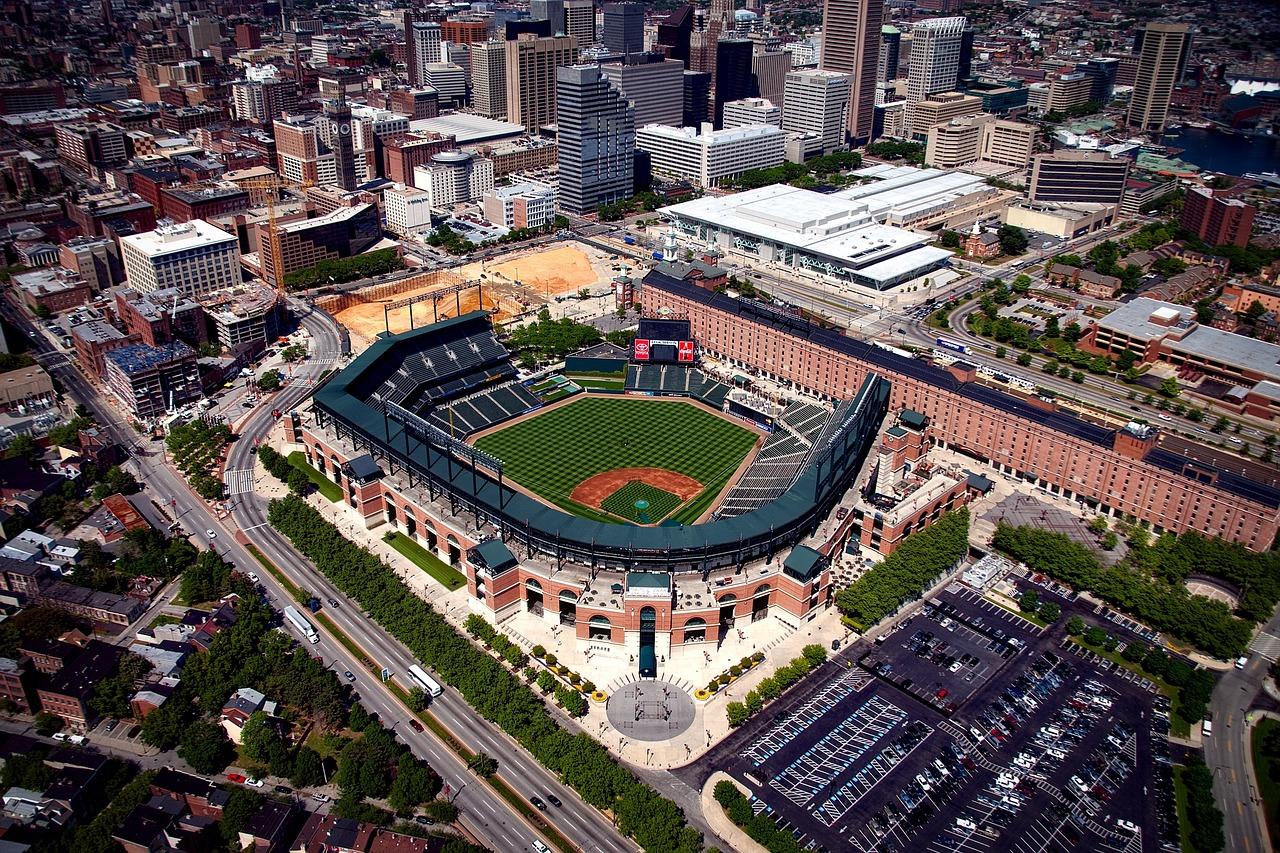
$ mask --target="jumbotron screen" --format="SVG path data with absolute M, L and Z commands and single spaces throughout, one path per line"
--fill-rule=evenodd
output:
M 633 360 L 642 363 L 677 364 L 693 364 L 695 355 L 695 345 L 691 335 L 689 320 L 659 320 L 641 319 L 633 348 Z

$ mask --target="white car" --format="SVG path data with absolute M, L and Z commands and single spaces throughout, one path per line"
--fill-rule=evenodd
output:
M 1202 723 L 1202 737 L 1210 737 L 1212 734 L 1212 721 L 1206 718 Z
M 1139 827 L 1134 823 L 1130 821 L 1122 819 L 1116 819 L 1116 826 L 1120 829 L 1130 833 L 1136 833 L 1139 831 Z
M 206 534 L 207 538 L 211 540 L 216 539 L 217 533 L 212 529 L 207 529 Z
M 962 817 L 956 819 L 955 824 L 957 828 L 973 831 L 977 830 L 977 825 L 971 820 Z
M 252 583 L 257 584 L 260 582 L 260 577 L 253 572 L 248 572 L 247 576 Z
M 245 784 L 256 788 L 262 788 L 264 785 L 263 781 L 257 778 L 251 777 L 245 780 Z
M 1236 660 L 1234 665 L 1236 669 L 1244 669 L 1248 662 L 1248 656 L 1241 656 Z

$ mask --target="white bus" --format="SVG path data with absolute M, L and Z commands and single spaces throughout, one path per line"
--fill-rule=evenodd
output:
M 423 689 L 426 693 L 432 697 L 437 697 L 441 695 L 443 691 L 441 685 L 424 670 L 419 666 L 415 664 L 410 666 L 408 672 L 412 682 Z
M 319 636 L 313 625 L 293 606 L 287 606 L 284 611 L 285 617 L 288 622 L 292 624 L 295 629 L 302 634 L 309 643 L 316 644 L 319 642 Z

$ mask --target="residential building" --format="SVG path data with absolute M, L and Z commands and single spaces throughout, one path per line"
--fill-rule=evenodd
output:
M 0 658 L 0 699 L 7 700 L 15 712 L 23 714 L 34 714 L 36 710 L 35 702 L 34 675 L 30 660 L 22 655 L 17 658 Z
M 749 170 L 774 167 L 783 164 L 785 157 L 785 133 L 778 127 L 762 125 L 715 130 L 704 124 L 700 132 L 693 128 L 675 128 L 659 125 L 650 125 L 639 128 L 636 133 L 636 147 L 650 153 L 653 172 L 658 175 L 687 180 L 703 187 L 717 186 L 720 181 Z
M 494 180 L 492 163 L 488 160 L 460 150 L 451 150 L 434 155 L 429 163 L 415 167 L 413 185 L 428 194 L 430 207 L 446 210 L 457 205 L 479 200 L 488 190 L 492 189 Z
M 505 119 L 507 114 L 506 42 L 491 40 L 472 44 L 472 105 L 475 112 L 492 119 Z
M 961 16 L 918 21 L 913 25 L 906 102 L 906 128 L 909 134 L 926 133 L 929 123 L 917 129 L 915 112 L 917 105 L 936 93 L 953 91 L 958 80 L 961 48 L 966 19 Z
M 484 216 L 487 221 L 513 229 L 537 229 L 549 224 L 555 218 L 556 192 L 553 187 L 527 182 L 492 189 L 484 196 L 483 203 Z
M 431 132 L 413 132 L 391 136 L 383 140 L 383 174 L 389 180 L 399 183 L 412 185 L 414 168 L 429 162 L 434 155 L 457 148 L 455 137 Z
M 651 123 L 678 126 L 682 121 L 684 64 L 656 53 L 633 52 L 624 56 L 622 62 L 601 64 L 601 72 L 605 79 L 615 87 L 632 106 L 637 126 Z M 635 3 L 622 3 L 612 5 L 640 7 Z
M 1159 134 L 1164 129 L 1173 88 L 1185 64 L 1190 44 L 1189 27 L 1185 24 L 1163 23 L 1152 22 L 1146 25 L 1142 32 L 1136 75 L 1127 115 L 1127 125 L 1145 133 Z
M 644 51 L 644 5 L 637 2 L 616 2 L 603 4 L 603 42 L 605 47 L 612 52 L 624 55 Z
M 850 107 L 852 77 L 846 73 L 829 70 L 800 70 L 786 75 L 786 94 L 782 112 L 782 129 L 790 133 L 815 134 L 821 139 L 821 154 L 845 149 L 846 139 L 853 133 L 846 121 L 846 115 Z M 866 133 L 870 133 L 869 120 Z M 829 5 L 836 1 L 830 0 Z
M 366 252 L 382 239 L 380 219 L 376 205 L 365 203 L 336 209 L 327 215 L 299 221 L 281 223 L 278 227 L 281 258 L 283 267 L 278 276 L 272 252 L 267 252 L 260 258 L 264 279 L 274 286 L 291 272 L 311 266 L 324 259 L 345 258 Z M 258 222 L 260 245 L 270 245 L 269 223 Z
M 574 38 L 577 45 L 584 47 L 596 44 L 596 18 L 594 0 L 564 0 L 564 13 L 565 19 L 564 34 L 569 37 Z
M 120 165 L 129 158 L 129 149 L 124 128 L 105 122 L 82 122 L 69 124 L 57 123 L 54 128 L 55 139 L 59 160 L 68 167 L 80 172 L 89 173 L 94 167 Z
M 155 418 L 199 400 L 202 395 L 196 351 L 184 342 L 176 341 L 153 348 L 145 344 L 132 344 L 106 353 L 104 383 L 129 413 L 140 419 Z
M 765 98 L 748 98 L 742 100 L 729 102 L 724 105 L 723 125 L 725 129 L 754 125 L 770 125 L 776 127 L 782 127 L 783 110 Z M 649 122 L 655 124 L 672 124 L 667 122 Z
M 524 126 L 527 132 L 536 134 L 541 126 L 556 123 L 557 69 L 576 63 L 577 41 L 571 36 L 543 38 L 524 34 L 516 40 L 506 42 L 506 76 L 507 120 Z
M 362 185 L 383 175 L 384 145 L 386 139 L 408 133 L 410 126 L 410 117 L 393 111 L 357 104 L 351 107 L 352 146 L 356 185 Z
M 610 85 L 598 66 L 578 65 L 559 68 L 557 72 L 557 98 L 559 103 L 557 160 L 559 169 L 559 205 L 565 211 L 576 214 L 593 213 L 600 205 L 631 197 L 634 185 L 634 150 L 637 143 L 633 108 L 617 89 Z
M 730 38 L 722 38 L 716 44 L 716 58 L 714 82 L 714 116 L 713 121 L 716 128 L 723 128 L 723 109 L 725 103 L 751 97 L 755 94 L 752 68 L 754 44 L 750 39 Z
M 1033 201 L 1092 202 L 1119 206 L 1123 197 L 1131 161 L 1124 157 L 1113 157 L 1104 152 L 1068 150 L 1033 155 L 1028 196 Z
M 65 666 L 52 674 L 36 689 L 40 708 L 46 713 L 59 717 L 70 730 L 84 733 L 97 716 L 88 703 L 99 683 L 115 674 L 120 660 L 127 651 L 122 647 L 93 639 Z
M 947 122 L 954 118 L 981 113 L 981 98 L 957 92 L 940 92 L 929 96 L 915 104 L 911 120 L 911 137 L 920 141 L 927 140 L 928 130 L 936 125 Z
M 120 240 L 125 274 L 130 285 L 143 295 L 159 289 L 174 288 L 189 296 L 199 296 L 240 282 L 240 252 L 237 238 L 197 218 L 187 223 L 161 226 L 150 232 L 126 236 Z
M 876 0 L 824 0 L 823 13 L 824 28 L 819 68 L 847 75 L 849 82 L 849 104 L 847 112 L 847 131 L 856 146 L 871 142 L 875 86 L 878 76 L 884 4 Z
M 1190 187 L 1186 193 L 1181 214 L 1181 225 L 1207 244 L 1215 246 L 1230 245 L 1241 247 L 1248 246 L 1257 209 L 1238 198 L 1220 193 L 1205 187 Z

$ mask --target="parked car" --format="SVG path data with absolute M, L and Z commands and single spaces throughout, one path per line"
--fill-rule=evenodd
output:
M 242 784 L 247 781 L 247 777 L 241 774 L 235 773 L 228 773 L 226 778 L 233 783 Z

